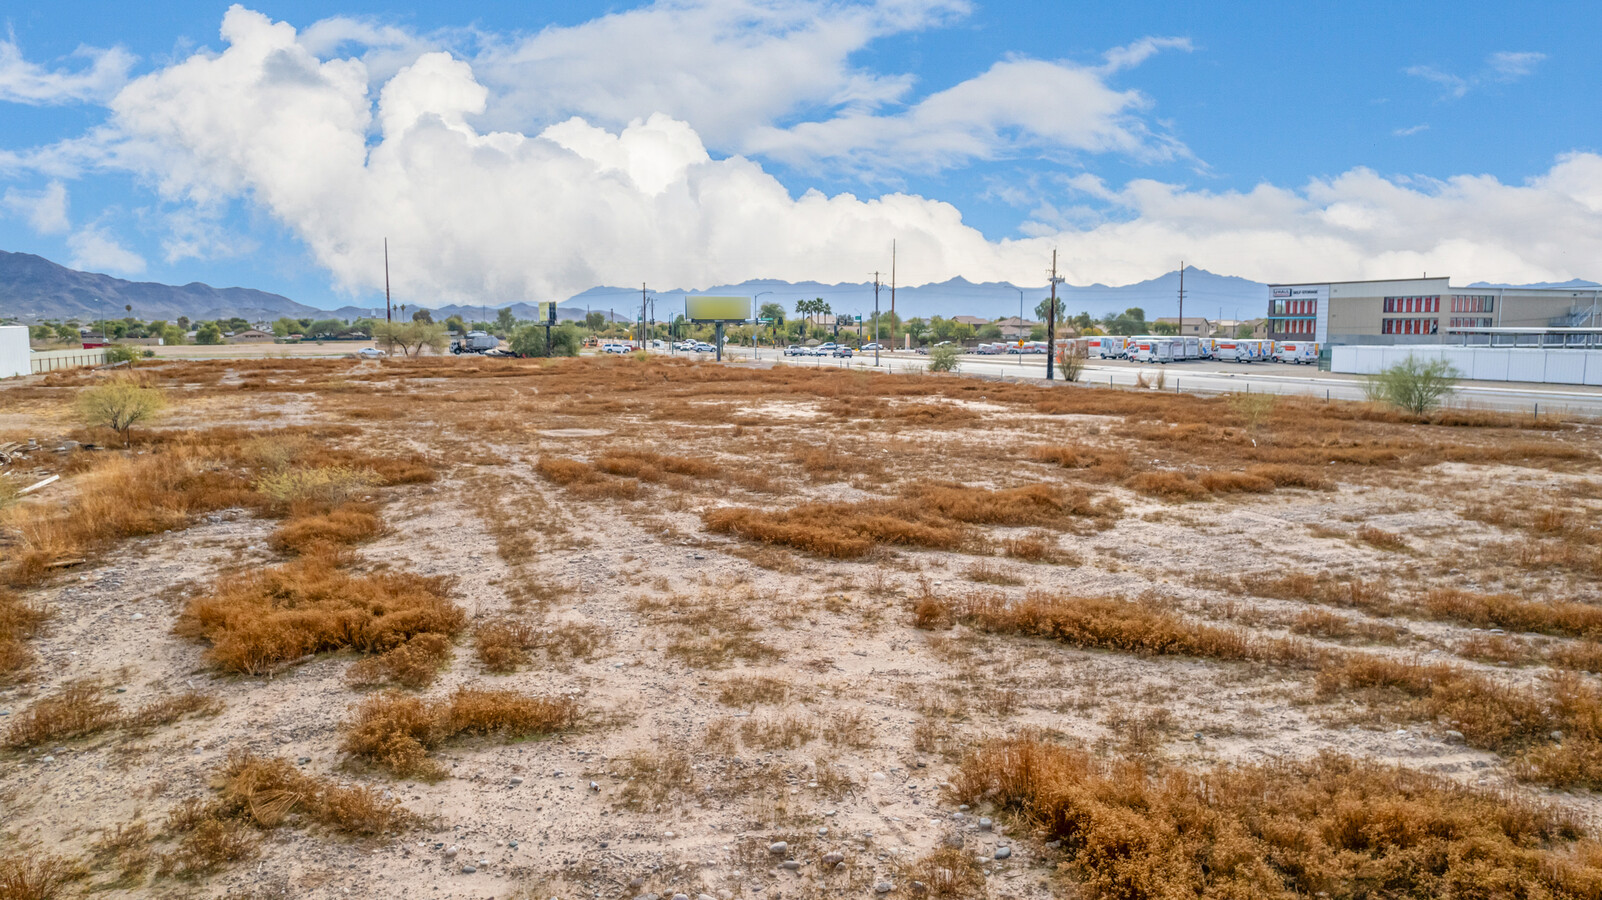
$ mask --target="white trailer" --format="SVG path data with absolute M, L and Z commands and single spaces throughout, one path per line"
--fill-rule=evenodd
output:
M 1224 361 L 1250 363 L 1260 356 L 1256 347 L 1256 342 L 1245 340 L 1234 340 L 1224 339 L 1217 342 L 1214 355 L 1217 360 Z
M 1319 346 L 1316 342 L 1306 341 L 1288 341 L 1278 343 L 1275 350 L 1274 357 L 1275 361 L 1283 363 L 1302 364 L 1316 364 L 1319 356 Z
M 1173 360 L 1176 341 L 1165 338 L 1139 338 L 1133 341 L 1131 358 L 1136 362 L 1165 364 Z
M 1088 348 L 1088 355 L 1094 358 L 1122 358 L 1126 356 L 1129 340 L 1121 336 L 1097 336 L 1089 339 Z

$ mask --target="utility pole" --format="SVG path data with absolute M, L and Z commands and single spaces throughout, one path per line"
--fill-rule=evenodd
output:
M 1053 249 L 1052 266 L 1050 272 L 1051 292 L 1048 310 L 1047 339 L 1048 346 L 1047 350 L 1046 371 L 1048 382 L 1054 380 L 1055 336 L 1055 329 L 1057 305 L 1057 285 L 1061 280 L 1057 274 L 1057 250 Z
M 1184 285 L 1184 278 L 1185 264 L 1182 259 L 1179 271 L 1179 294 L 1178 298 L 1179 304 L 1178 335 L 1182 340 L 1184 336 L 1184 324 L 1183 307 L 1185 294 Z
M 387 248 L 387 237 L 384 237 L 384 244 L 385 276 L 386 292 L 386 321 L 392 323 L 392 313 L 390 291 L 389 266 Z
M 890 338 L 893 351 L 896 341 L 896 317 L 895 313 L 896 277 L 896 242 L 893 238 L 892 247 L 891 300 Z
M 645 345 L 645 330 L 646 307 L 648 302 L 646 285 L 642 282 L 642 303 L 640 319 L 640 328 L 639 332 L 641 350 Z
M 880 365 L 879 334 L 879 301 L 880 283 L 879 272 L 874 272 L 874 295 L 875 299 L 874 310 L 874 328 L 875 362 L 876 367 Z

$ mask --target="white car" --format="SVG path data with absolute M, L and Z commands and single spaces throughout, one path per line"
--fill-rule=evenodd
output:
M 625 354 L 632 352 L 632 347 L 626 344 L 620 343 L 608 343 L 602 345 L 602 353 Z
M 384 358 L 387 354 L 382 350 L 370 347 L 359 349 L 357 354 L 360 359 L 377 359 Z

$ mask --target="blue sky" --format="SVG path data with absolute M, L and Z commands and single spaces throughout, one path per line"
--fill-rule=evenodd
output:
M 1602 82 L 1602 60 L 1587 43 L 1602 22 L 1596 3 L 985 3 L 954 0 L 679 0 L 652 4 L 468 3 L 409 8 L 380 3 L 165 3 L 153 12 L 121 4 L 67 2 L 6 11 L 0 64 L 0 247 L 137 279 L 249 285 L 332 306 L 381 288 L 381 237 L 389 236 L 399 279 L 439 301 L 549 299 L 601 283 L 693 288 L 752 277 L 860 281 L 898 239 L 907 282 L 1004 279 L 1036 284 L 1055 246 L 1073 283 L 1137 281 L 1188 263 L 1261 280 L 1408 276 L 1429 268 L 1467 280 L 1530 281 L 1602 276 L 1602 149 L 1595 86 Z

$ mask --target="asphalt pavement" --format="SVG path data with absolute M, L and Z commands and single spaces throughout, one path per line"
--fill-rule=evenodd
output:
M 1091 360 L 1085 365 L 1079 380 L 1085 383 L 1137 389 L 1143 381 L 1149 388 L 1203 394 L 1258 392 L 1314 396 L 1326 399 L 1362 400 L 1365 396 L 1362 377 L 1318 371 L 1314 366 L 1262 362 L 1238 363 L 1209 360 L 1189 360 L 1160 365 L 1114 360 Z M 1455 387 L 1449 405 L 1458 407 L 1602 417 L 1602 387 L 1506 382 L 1462 381 Z M 969 354 L 961 356 L 959 374 L 1044 382 L 1045 360 L 1043 355 L 990 356 Z M 875 368 L 872 352 L 845 359 L 825 357 L 784 357 L 765 347 L 757 356 L 763 360 L 782 359 L 785 364 L 859 368 Z M 912 352 L 880 353 L 877 368 L 898 372 L 927 371 L 928 357 Z M 749 361 L 750 348 L 738 348 L 725 356 Z

